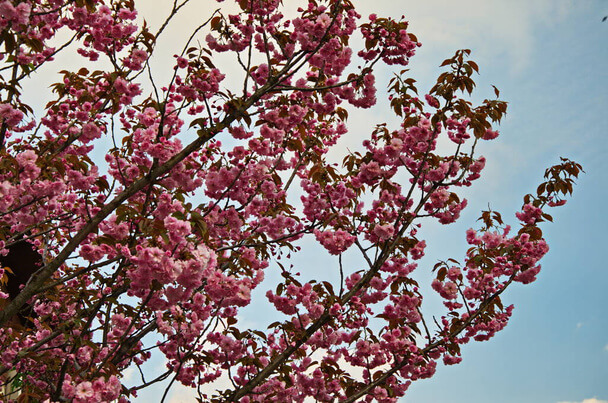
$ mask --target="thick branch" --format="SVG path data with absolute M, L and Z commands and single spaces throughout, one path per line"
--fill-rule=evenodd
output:
M 214 126 L 206 129 L 204 135 L 201 135 L 184 148 L 165 163 L 153 169 L 144 177 L 137 180 L 120 193 L 111 201 L 102 207 L 81 230 L 76 233 L 56 257 L 35 273 L 20 294 L 0 312 L 0 327 L 4 326 L 10 318 L 16 314 L 27 302 L 43 288 L 45 283 L 60 266 L 68 259 L 71 254 L 89 234 L 94 232 L 102 221 L 132 196 L 146 187 L 152 184 L 159 178 L 167 173 L 194 152 L 201 148 L 204 144 L 227 127 L 241 115 L 267 92 L 272 85 L 270 83 L 261 88 L 242 104 L 241 108 L 228 115 L 220 122 Z

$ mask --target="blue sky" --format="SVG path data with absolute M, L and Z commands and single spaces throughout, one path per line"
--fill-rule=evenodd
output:
M 515 224 L 513 214 L 522 205 L 522 196 L 535 190 L 546 167 L 559 162 L 559 156 L 571 158 L 582 164 L 586 172 L 578 181 L 573 198 L 564 207 L 553 210 L 555 222 L 543 228 L 551 249 L 542 262 L 543 268 L 536 283 L 526 286 L 515 286 L 503 299 L 516 305 L 515 312 L 508 327 L 488 342 L 468 344 L 463 350 L 464 361 L 459 365 L 439 368 L 433 379 L 413 383 L 404 403 L 510 402 L 527 403 L 608 403 L 608 271 L 606 264 L 608 218 L 606 213 L 608 156 L 608 22 L 601 23 L 602 16 L 608 15 L 608 1 L 566 0 L 467 0 L 463 1 L 353 0 L 365 17 L 368 13 L 397 17 L 405 14 L 411 29 L 423 44 L 411 62 L 411 75 L 419 81 L 419 90 L 429 89 L 439 71 L 438 65 L 460 48 L 469 48 L 482 71 L 477 78 L 478 100 L 493 96 L 491 84 L 501 89 L 501 98 L 509 102 L 509 112 L 500 129 L 502 135 L 496 140 L 484 143 L 481 152 L 488 160 L 483 178 L 468 192 L 469 206 L 458 223 L 450 226 L 430 225 L 425 228 L 428 249 L 419 271 L 427 270 L 439 259 L 462 258 L 465 250 L 464 231 L 474 225 L 480 211 L 489 205 Z M 340 147 L 356 147 L 376 122 L 395 122 L 383 101 L 375 109 L 351 114 L 351 131 Z M 182 31 L 203 20 L 216 3 L 209 1 L 195 3 L 165 41 L 171 48 L 165 55 L 176 53 L 175 41 Z M 156 1 L 142 1 L 144 15 L 154 29 L 162 17 Z M 178 387 L 172 395 L 172 402 L 189 401 L 192 394 Z M 297 262 L 304 272 L 313 264 L 310 256 L 301 256 Z M 158 401 L 158 390 L 143 393 L 139 401 Z M 383 69 L 378 76 L 379 87 L 384 87 L 390 73 Z M 172 61 L 157 60 L 159 67 Z

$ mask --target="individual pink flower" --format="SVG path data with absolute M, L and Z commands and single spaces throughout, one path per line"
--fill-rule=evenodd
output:
M 80 137 L 81 141 L 86 142 L 99 138 L 101 135 L 101 131 L 99 127 L 95 124 L 93 123 L 86 123 L 82 128 L 82 134 Z
M 499 133 L 498 131 L 492 131 L 491 129 L 487 129 L 482 137 L 485 140 L 490 140 L 494 139 L 498 137 Z
M 384 241 L 392 237 L 394 233 L 395 229 L 393 225 L 391 224 L 386 224 L 382 225 L 376 225 L 373 230 L 374 236 L 375 234 L 380 241 Z
M 80 382 L 76 387 L 75 397 L 77 402 L 81 402 L 83 403 L 87 402 L 91 402 L 95 400 L 95 392 L 92 383 L 88 381 Z
M 439 108 L 440 106 L 439 101 L 434 97 L 428 94 L 426 94 L 425 97 L 425 99 L 429 105 L 430 106 L 435 108 Z

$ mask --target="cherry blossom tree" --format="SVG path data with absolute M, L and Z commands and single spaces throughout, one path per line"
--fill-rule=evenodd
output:
M 129 401 L 142 389 L 168 380 L 163 401 L 174 382 L 197 389 L 200 401 L 364 401 L 395 402 L 413 381 L 433 376 L 438 362 L 457 364 L 463 343 L 487 340 L 506 326 L 514 306 L 502 302 L 501 295 L 513 283 L 531 284 L 540 270 L 539 259 L 549 250 L 538 224 L 552 219 L 545 209 L 564 204 L 582 167 L 566 158 L 546 171 L 545 180 L 533 194 L 527 194 L 513 230 L 496 211 L 482 211 L 478 228 L 467 231 L 463 263 L 450 258 L 431 267 L 417 266 L 428 242 L 417 235 L 421 224 L 433 219 L 447 225 L 458 219 L 467 202 L 459 193 L 479 178 L 486 160 L 475 152 L 479 143 L 499 136 L 493 127 L 506 113 L 507 104 L 497 98 L 474 105 L 470 99 L 478 66 L 463 49 L 444 62 L 436 84 L 421 96 L 404 68 L 420 44 L 405 21 L 375 16 L 361 17 L 350 0 L 303 0 L 296 12 L 287 12 L 280 0 L 238 0 L 209 13 L 174 57 L 167 83 L 156 80 L 149 65 L 158 41 L 187 1 L 175 0 L 167 19 L 156 32 L 139 18 L 133 0 L 0 0 L 0 255 L 36 258 L 33 273 L 10 295 L 6 287 L 27 269 L 16 262 L 0 267 L 0 382 L 4 401 Z M 347 129 L 348 113 L 376 104 L 376 68 L 383 63 L 396 69 L 388 85 L 389 104 L 401 123 L 394 128 L 380 122 L 370 134 Z M 294 260 L 304 240 L 314 241 L 335 258 L 331 277 L 308 280 L 303 260 Z M 25 99 L 21 86 L 44 66 L 61 74 L 41 115 L 34 113 L 36 99 Z M 254 289 L 280 320 L 259 328 L 246 327 L 238 313 L 251 304 Z M 434 319 L 422 314 L 423 298 L 415 270 L 434 272 L 432 285 L 446 309 Z M 72 50 L 87 67 L 53 66 L 57 53 Z M 365 137 L 360 151 L 350 152 L 335 146 L 342 136 Z M 151 374 L 145 363 L 157 356 L 165 357 L 166 370 Z M 230 58 L 239 75 L 219 67 L 218 57 Z M 125 382 L 126 369 L 138 368 L 139 380 Z M 343 264 L 343 254 L 359 257 L 358 267 Z M 343 152 L 341 165 L 327 155 Z

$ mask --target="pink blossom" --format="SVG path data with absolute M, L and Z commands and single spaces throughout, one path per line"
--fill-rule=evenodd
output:
M 315 236 L 317 240 L 322 245 L 332 254 L 336 255 L 340 254 L 345 251 L 355 242 L 356 238 L 352 235 L 343 230 L 329 231 L 330 230 L 324 231 L 315 230 Z
M 482 138 L 485 140 L 491 140 L 497 138 L 499 134 L 498 131 L 493 131 L 489 129 L 487 129 L 484 134 Z
M 429 105 L 430 106 L 435 108 L 439 108 L 440 106 L 439 101 L 434 97 L 428 94 L 426 94 L 425 97 L 425 99 Z
M 531 204 L 527 204 L 523 206 L 522 211 L 515 214 L 518 219 L 526 224 L 533 224 L 541 217 L 542 213 L 541 209 Z
M 82 126 L 82 134 L 80 138 L 83 142 L 87 142 L 95 139 L 100 137 L 101 135 L 101 131 L 99 127 L 93 123 L 88 123 Z
M 392 237 L 394 233 L 394 226 L 390 224 L 386 224 L 384 225 L 376 225 L 373 230 L 373 233 L 377 236 L 380 241 L 384 241 Z
M 24 115 L 22 111 L 14 109 L 12 105 L 2 103 L 0 106 L 0 118 L 5 120 L 4 121 L 9 127 L 13 127 L 18 125 L 23 119 Z
M 92 383 L 88 381 L 85 381 L 80 383 L 76 386 L 76 390 L 75 397 L 77 401 L 82 402 L 88 402 L 95 401 L 95 393 Z

